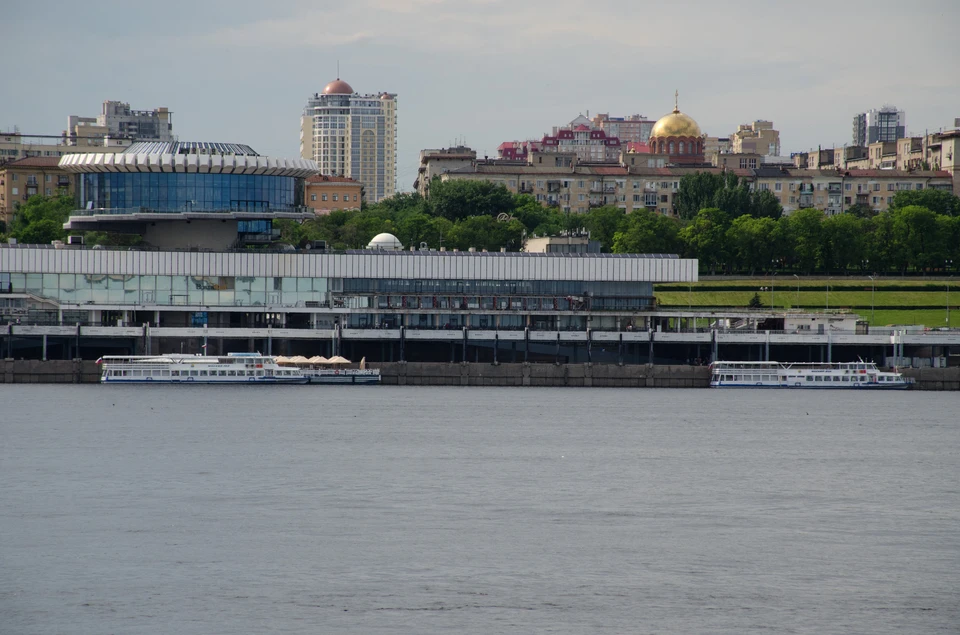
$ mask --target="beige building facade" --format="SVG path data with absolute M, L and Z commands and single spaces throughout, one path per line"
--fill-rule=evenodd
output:
M 416 191 L 425 198 L 429 196 L 430 184 L 435 177 L 450 171 L 470 166 L 477 158 L 476 151 L 466 146 L 457 146 L 448 148 L 436 149 L 425 149 L 420 151 L 420 163 L 417 178 L 413 185 Z
M 743 124 L 738 127 L 737 131 L 730 135 L 731 151 L 737 153 L 757 154 L 765 156 L 780 156 L 780 144 L 779 131 L 775 130 L 771 121 L 757 120 L 749 124 Z
M 855 205 L 867 206 L 878 212 L 887 211 L 897 191 L 918 191 L 926 189 L 953 191 L 952 175 L 946 171 L 906 171 L 887 169 L 843 170 L 824 170 L 766 168 L 755 172 L 750 184 L 754 189 L 770 191 L 780 202 L 786 215 L 803 208 L 816 208 L 830 215 L 843 213 Z
M 32 196 L 38 195 L 45 196 L 73 195 L 74 190 L 73 180 L 67 172 L 58 167 L 60 157 L 28 157 L 0 165 L 0 219 L 9 226 L 19 206 L 26 202 Z
M 309 207 L 318 215 L 324 215 L 336 210 L 360 210 L 362 203 L 362 184 L 352 179 L 341 177 L 319 175 L 306 178 L 304 184 L 305 191 L 304 202 Z

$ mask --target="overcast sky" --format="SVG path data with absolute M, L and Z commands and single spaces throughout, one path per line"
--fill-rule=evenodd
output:
M 655 119 L 672 110 L 674 89 L 680 92 L 680 109 L 695 118 L 707 135 L 725 136 L 752 119 L 770 119 L 781 132 L 783 153 L 850 143 L 852 114 L 891 103 L 906 111 L 908 131 L 917 133 L 949 126 L 960 111 L 960 0 L 707 1 L 519 0 L 344 0 L 338 1 L 176 0 L 154 3 L 69 0 L 6 3 L 2 24 L 7 78 L 0 85 L 0 129 L 33 134 L 60 134 L 69 114 L 96 116 L 104 99 L 127 101 L 137 110 L 169 106 L 179 139 L 247 143 L 263 154 L 292 158 L 299 154 L 299 117 L 308 97 L 336 77 L 339 59 L 341 77 L 360 93 L 398 93 L 399 134 L 398 187 L 409 191 L 416 175 L 419 149 L 447 146 L 461 139 L 482 154 L 494 155 L 500 141 L 537 137 L 581 113 L 642 114 Z

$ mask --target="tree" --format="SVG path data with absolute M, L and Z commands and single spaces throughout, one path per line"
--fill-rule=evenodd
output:
M 937 214 L 952 216 L 960 216 L 960 197 L 946 191 L 928 188 L 921 190 L 909 190 L 898 191 L 894 196 L 890 209 L 894 210 L 910 206 L 918 206 L 926 208 Z
M 814 271 L 820 262 L 822 245 L 822 226 L 824 219 L 824 212 L 814 208 L 807 208 L 796 211 L 788 217 L 798 266 L 804 273 L 810 273 Z
M 717 192 L 727 187 L 728 182 L 723 175 L 704 172 L 684 175 L 680 180 L 678 191 L 674 198 L 675 205 L 680 218 L 689 220 L 694 218 L 701 209 L 715 206 L 714 199 Z M 731 173 L 734 179 L 738 178 Z M 736 183 L 731 188 L 736 187 Z
M 10 229 L 13 236 L 17 238 L 19 242 L 27 244 L 38 243 L 48 243 L 53 240 L 61 240 L 66 236 L 62 226 L 68 219 L 70 212 L 75 209 L 74 199 L 68 196 L 54 197 L 48 197 L 36 195 L 29 198 L 27 202 L 17 209 L 15 219 Z M 32 230 L 30 226 L 42 222 L 43 224 Z
M 680 231 L 680 237 L 686 246 L 687 254 L 700 259 L 701 263 L 706 263 L 712 274 L 716 272 L 717 265 L 724 263 L 727 257 L 727 249 L 726 232 L 729 226 L 729 218 L 725 212 L 716 208 L 708 208 L 699 211 L 694 220 Z
M 821 249 L 823 265 L 828 272 L 835 270 L 845 271 L 852 267 L 859 267 L 861 262 L 868 259 L 867 254 L 867 243 L 864 231 L 864 220 L 848 214 L 838 214 L 825 219 L 822 224 L 822 235 L 823 243 Z
M 503 185 L 496 185 L 488 181 L 462 180 L 458 179 L 443 181 L 436 177 L 431 183 L 429 205 L 433 214 L 455 221 L 469 217 L 487 215 L 495 218 L 502 213 L 511 214 L 514 210 L 514 196 Z
M 681 249 L 682 245 L 679 239 L 679 225 L 675 220 L 640 207 L 627 215 L 621 229 L 614 234 L 612 249 L 613 253 L 678 253 Z
M 940 239 L 937 215 L 928 208 L 912 205 L 886 212 L 893 217 L 893 235 L 895 243 L 901 247 L 899 266 L 904 274 L 909 266 L 913 266 L 918 271 L 931 268 L 939 268 L 942 264 L 946 250 Z
M 748 308 L 755 309 L 764 307 L 764 305 L 758 293 L 756 291 L 753 296 L 748 303 Z
M 865 219 L 873 218 L 877 213 L 873 208 L 868 205 L 858 203 L 847 208 L 846 213 L 855 217 Z
M 754 217 L 763 218 L 779 219 L 783 214 L 783 209 L 779 201 L 775 195 L 768 190 L 759 190 L 752 193 L 750 204 L 750 212 Z
M 747 269 L 753 276 L 758 270 L 763 271 L 767 269 L 776 258 L 776 252 L 777 242 L 775 236 L 777 228 L 777 222 L 770 218 L 754 218 L 748 215 L 744 215 L 734 219 L 726 233 L 728 245 L 727 251 L 733 259 L 739 263 L 741 269 Z
M 590 209 L 587 213 L 579 215 L 578 219 L 584 229 L 590 232 L 590 237 L 601 242 L 602 250 L 609 253 L 612 249 L 615 235 L 622 227 L 626 217 L 625 211 L 611 205 Z
M 24 244 L 49 244 L 55 240 L 62 240 L 65 234 L 61 223 L 51 219 L 42 219 L 31 223 L 19 231 L 17 237 L 20 242 Z

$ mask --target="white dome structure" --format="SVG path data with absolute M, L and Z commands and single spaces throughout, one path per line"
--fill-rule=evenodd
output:
M 403 246 L 397 237 L 389 233 L 380 233 L 371 240 L 367 246 L 367 249 L 374 250 L 402 250 Z

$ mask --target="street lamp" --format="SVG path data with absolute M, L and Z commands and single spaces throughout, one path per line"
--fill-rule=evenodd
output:
M 799 308 L 799 304 L 800 282 L 800 278 L 797 274 L 793 274 L 793 275 L 797 280 L 797 289 L 796 302 L 797 308 Z
M 871 296 L 871 326 L 875 320 L 875 314 L 874 310 L 875 304 L 874 300 L 875 296 L 875 280 L 874 276 L 868 276 L 872 283 Z

